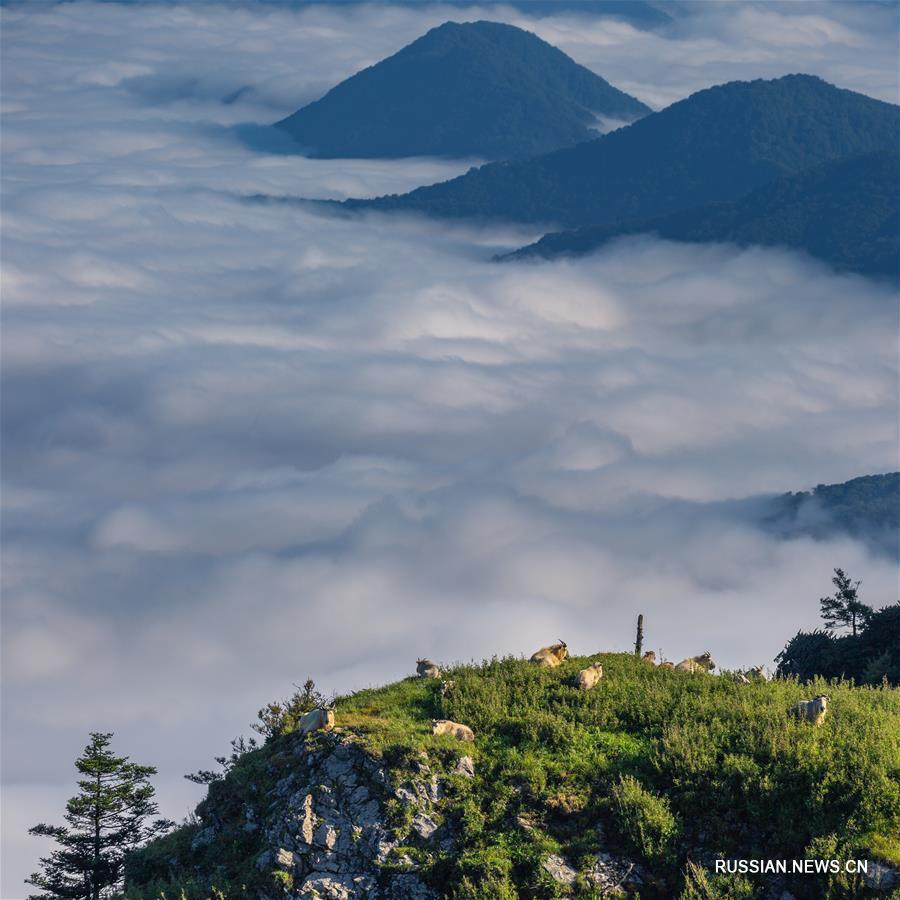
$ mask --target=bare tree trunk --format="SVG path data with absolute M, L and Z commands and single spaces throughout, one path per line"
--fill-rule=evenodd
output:
M 636 656 L 641 656 L 643 641 L 643 614 L 639 614 L 637 622 L 637 626 L 635 646 L 634 652 Z

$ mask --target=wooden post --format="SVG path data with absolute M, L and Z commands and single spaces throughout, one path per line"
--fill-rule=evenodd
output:
M 643 614 L 639 614 L 637 621 L 637 627 L 634 654 L 639 657 L 641 656 L 643 641 Z

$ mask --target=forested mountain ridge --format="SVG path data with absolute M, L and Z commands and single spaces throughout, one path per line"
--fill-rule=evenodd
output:
M 827 162 L 804 172 L 767 183 L 737 201 L 711 204 L 661 218 L 618 226 L 596 226 L 548 234 L 535 243 L 499 258 L 504 260 L 582 255 L 595 250 L 614 238 L 628 234 L 651 233 L 669 240 L 693 242 L 730 242 L 743 245 L 781 246 L 805 251 L 843 270 L 900 281 L 900 209 L 897 204 L 900 181 L 900 156 L 895 152 L 884 151 Z
M 652 110 L 530 32 L 499 22 L 481 21 L 461 23 L 445 22 L 390 57 L 351 76 L 317 100 L 276 124 L 313 157 L 405 157 L 423 155 L 497 159 L 520 158 L 591 140 L 599 133 L 592 127 L 600 117 L 631 122 Z
M 407 194 L 344 202 L 345 208 L 425 213 L 432 216 L 556 224 L 570 228 L 591 225 L 618 225 L 659 217 L 718 201 L 733 201 L 768 182 L 842 157 L 895 150 L 900 118 L 900 107 L 834 86 L 814 76 L 798 74 L 771 80 L 734 82 L 706 89 L 636 122 L 589 142 L 525 160 L 490 163 L 446 182 L 419 188 Z
M 765 519 L 767 527 L 786 537 L 801 535 L 823 538 L 842 533 L 864 541 L 878 549 L 900 559 L 900 472 L 863 476 L 839 484 L 820 484 L 811 491 L 787 493 L 774 498 Z

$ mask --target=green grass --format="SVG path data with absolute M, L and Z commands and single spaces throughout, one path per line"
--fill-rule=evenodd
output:
M 554 897 L 560 890 L 540 865 L 549 853 L 562 853 L 575 868 L 583 870 L 602 845 L 596 826 L 602 823 L 611 849 L 645 864 L 659 881 L 652 896 L 761 896 L 761 881 L 716 878 L 693 863 L 717 856 L 747 858 L 797 858 L 827 851 L 830 856 L 874 857 L 897 864 L 900 852 L 900 690 L 864 687 L 838 681 L 803 684 L 788 680 L 737 685 L 729 678 L 656 669 L 624 653 L 570 659 L 557 669 L 542 669 L 513 657 L 445 670 L 455 687 L 443 698 L 436 680 L 413 678 L 337 699 L 337 725 L 350 731 L 401 776 L 425 750 L 434 769 L 448 771 L 463 752 L 475 759 L 476 778 L 449 777 L 439 812 L 459 834 L 454 852 L 422 851 L 423 873 L 437 885 L 452 885 L 458 897 Z M 225 782 L 213 785 L 207 804 L 236 817 L 246 798 L 237 786 L 252 783 L 259 792 L 278 772 L 277 759 L 288 734 L 243 757 Z M 789 888 L 799 898 L 865 896 L 858 883 L 802 877 Z M 796 700 L 822 693 L 831 695 L 828 718 L 820 729 L 789 718 L 787 711 Z M 430 735 L 430 721 L 437 716 L 465 723 L 475 730 L 475 745 Z M 605 677 L 593 691 L 581 692 L 571 686 L 572 675 L 595 659 L 603 662 Z M 242 877 L 237 864 L 228 871 L 229 884 Z M 403 810 L 390 810 L 401 826 Z M 576 896 L 593 896 L 583 884 Z

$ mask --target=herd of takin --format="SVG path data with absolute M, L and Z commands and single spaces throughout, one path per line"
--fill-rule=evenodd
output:
M 825 695 L 819 695 L 811 700 L 800 700 L 790 708 L 789 712 L 792 716 L 817 726 L 822 725 L 825 719 L 829 697 Z M 299 731 L 303 734 L 319 730 L 329 730 L 334 727 L 335 720 L 334 705 L 321 706 L 304 715 L 299 721 Z M 530 663 L 541 667 L 552 668 L 558 667 L 569 655 L 566 643 L 561 640 L 556 643 L 538 650 L 530 657 Z M 692 674 L 709 673 L 716 667 L 709 651 L 701 655 L 687 658 L 678 663 L 663 661 L 658 664 L 658 668 L 669 668 Z M 446 719 L 434 719 L 432 723 L 432 733 L 436 735 L 449 735 L 461 741 L 474 742 L 474 732 L 469 726 Z M 578 672 L 571 683 L 578 690 L 588 691 L 595 687 L 604 675 L 602 663 L 596 662 Z M 417 659 L 416 669 L 418 677 L 441 679 L 441 696 L 453 688 L 453 682 L 443 680 L 439 666 L 430 659 Z M 766 675 L 763 666 L 756 666 L 746 673 L 738 672 L 732 676 L 737 683 L 748 684 L 752 680 L 765 679 Z M 648 651 L 642 655 L 642 661 L 651 666 L 657 666 L 655 651 Z

